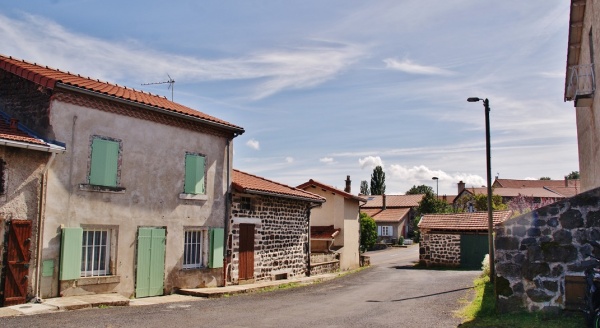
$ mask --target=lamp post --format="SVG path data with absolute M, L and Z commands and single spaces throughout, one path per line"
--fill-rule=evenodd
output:
M 439 201 L 439 183 L 438 185 L 439 178 L 437 177 L 431 177 L 433 178 L 431 179 L 436 181 L 436 197 Z
M 491 174 L 490 127 L 489 115 L 490 109 L 489 104 L 489 100 L 476 97 L 471 97 L 466 100 L 469 102 L 477 102 L 482 100 L 485 111 L 486 139 L 486 154 L 487 176 L 487 196 L 488 218 L 488 232 L 489 254 L 490 279 L 493 283 L 495 280 L 495 266 L 493 240 L 493 220 L 492 197 Z

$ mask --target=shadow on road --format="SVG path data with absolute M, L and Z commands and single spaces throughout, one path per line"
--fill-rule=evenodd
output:
M 370 300 L 365 301 L 367 302 L 399 302 L 408 300 L 417 299 L 435 296 L 451 293 L 467 290 L 475 288 L 473 287 L 464 287 L 466 288 L 462 288 L 441 292 L 424 295 L 412 297 L 410 297 L 394 300 L 386 301 Z
M 441 271 L 482 271 L 479 269 L 470 268 L 450 267 L 430 267 L 420 266 L 416 263 L 412 265 L 400 265 L 388 267 L 392 269 L 413 270 L 420 270 Z

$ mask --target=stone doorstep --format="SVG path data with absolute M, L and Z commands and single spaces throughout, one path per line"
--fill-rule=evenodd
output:
M 92 295 L 73 296 L 53 298 L 44 300 L 43 304 L 57 307 L 60 310 L 72 310 L 104 306 L 129 306 L 129 299 L 119 294 L 96 294 Z

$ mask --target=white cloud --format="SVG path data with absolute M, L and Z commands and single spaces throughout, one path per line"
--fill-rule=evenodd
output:
M 204 81 L 229 80 L 256 80 L 254 91 L 250 98 L 261 99 L 288 89 L 310 88 L 334 77 L 363 55 L 363 49 L 358 45 L 312 40 L 306 41 L 307 45 L 288 49 L 271 49 L 255 52 L 242 57 L 211 60 L 194 57 L 164 53 L 147 48 L 134 41 L 106 41 L 74 32 L 66 29 L 53 21 L 37 16 L 25 15 L 23 20 L 12 19 L 0 14 L 0 33 L 3 37 L 2 52 L 29 61 L 35 61 L 64 70 L 72 71 L 85 75 L 113 82 L 120 79 L 126 79 L 141 82 L 156 81 L 164 79 L 169 73 L 177 82 L 190 83 Z
M 286 163 L 292 163 L 294 162 L 294 158 L 292 157 L 286 157 L 285 159 Z
M 426 75 L 450 75 L 454 73 L 451 71 L 433 66 L 426 66 L 415 63 L 408 59 L 405 59 L 401 61 L 392 58 L 388 58 L 383 60 L 385 63 L 387 68 L 400 71 L 411 74 Z
M 330 157 L 322 157 L 324 158 L 320 158 L 319 161 L 326 164 L 330 164 L 334 163 L 334 159 Z
M 396 164 L 394 164 L 389 167 L 390 178 L 407 182 L 411 184 L 418 185 L 423 184 L 433 186 L 437 183 L 432 183 L 432 177 L 439 177 L 438 183 L 440 188 L 445 190 L 456 188 L 459 181 L 463 181 L 467 187 L 479 187 L 485 185 L 486 183 L 484 178 L 475 174 L 461 173 L 455 173 L 451 174 L 440 170 L 433 170 L 424 165 L 409 167 Z
M 246 142 L 246 144 L 247 146 L 255 150 L 260 150 L 260 145 L 259 141 L 258 141 L 254 139 L 251 139 Z
M 382 166 L 383 168 L 383 162 L 379 156 L 368 156 L 358 160 L 361 169 L 368 168 L 374 168 L 377 166 Z

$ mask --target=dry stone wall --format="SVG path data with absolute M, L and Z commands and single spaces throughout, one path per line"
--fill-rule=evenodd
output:
M 460 266 L 460 235 L 451 234 L 422 233 L 420 244 L 420 263 L 428 266 L 450 266 L 455 267 Z
M 510 312 L 525 309 L 532 311 L 557 312 L 565 308 L 565 276 L 570 275 L 582 275 L 586 267 L 593 263 L 586 258 L 593 250 L 588 240 L 600 240 L 600 189 L 595 189 L 547 206 L 509 220 L 496 227 L 495 232 L 496 275 L 497 307 L 500 312 Z
M 261 281 L 278 279 L 282 276 L 293 277 L 306 275 L 308 271 L 309 224 L 308 220 L 309 206 L 308 202 L 272 196 L 260 196 L 234 193 L 232 201 L 231 240 L 232 244 L 231 275 L 232 282 L 236 283 L 239 276 L 239 221 L 235 218 L 259 219 L 255 225 L 254 248 L 254 281 Z

